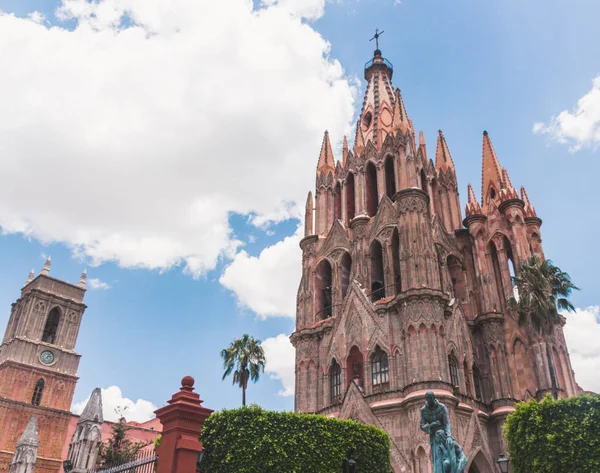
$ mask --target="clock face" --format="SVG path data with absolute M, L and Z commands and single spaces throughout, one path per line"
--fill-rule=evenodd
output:
M 40 355 L 40 358 L 41 362 L 47 365 L 49 365 L 53 363 L 55 358 L 53 352 L 48 350 L 44 350 Z

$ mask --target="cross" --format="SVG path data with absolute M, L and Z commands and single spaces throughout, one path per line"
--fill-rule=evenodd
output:
M 378 28 L 376 28 L 376 31 L 374 37 L 370 39 L 371 42 L 374 38 L 376 41 L 376 49 L 379 50 L 379 43 L 378 45 L 379 36 L 380 36 L 385 32 L 383 31 L 379 32 Z

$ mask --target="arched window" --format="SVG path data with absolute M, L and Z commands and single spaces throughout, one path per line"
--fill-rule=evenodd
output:
M 476 398 L 481 401 L 482 399 L 481 379 L 479 370 L 477 366 L 473 365 L 473 375 L 475 391 Z
M 463 365 L 464 374 L 465 378 L 466 392 L 467 395 L 472 396 L 471 383 L 468 367 L 466 360 L 465 361 Z
M 421 169 L 420 174 L 420 180 L 421 188 L 424 192 L 428 194 L 428 189 L 426 176 L 424 170 L 425 169 Z
M 36 383 L 33 393 L 32 397 L 31 404 L 35 406 L 39 406 L 41 402 L 43 392 L 44 388 L 44 381 L 41 377 Z
M 318 264 L 316 272 L 316 312 L 315 321 L 316 321 L 328 318 L 332 316 L 332 269 L 328 260 L 324 259 Z
M 452 386 L 459 386 L 458 367 L 458 363 L 456 359 L 453 355 L 449 355 L 448 359 L 450 374 L 450 379 Z
M 351 272 L 352 261 L 349 253 L 345 252 L 341 260 L 341 276 L 342 296 L 343 299 L 346 296 L 350 282 L 350 278 Z
M 392 156 L 387 156 L 385 163 L 385 171 L 386 191 L 386 195 L 392 200 L 396 192 L 396 188 L 394 166 L 394 161 Z
M 52 344 L 56 343 L 56 337 L 60 319 L 60 310 L 56 307 L 49 312 L 44 329 L 42 340 L 44 342 Z
M 330 369 L 330 389 L 331 403 L 339 401 L 341 394 L 341 368 L 339 364 L 334 359 Z
M 347 367 L 346 371 L 348 379 L 348 385 L 351 380 L 355 380 L 361 387 L 364 387 L 363 377 L 364 373 L 363 362 L 363 356 L 358 347 L 354 346 L 351 349 L 347 359 Z
M 500 305 L 495 310 L 502 310 L 505 301 L 503 284 L 502 281 L 502 277 L 496 246 L 494 242 L 490 240 L 489 247 L 489 252 L 491 260 L 493 273 L 494 273 L 494 278 Z
M 377 171 L 375 166 L 372 162 L 368 162 L 366 169 L 366 188 L 367 212 L 370 217 L 376 216 L 378 205 L 378 200 L 377 177 Z
M 335 187 L 334 196 L 334 219 L 336 219 L 341 220 L 342 216 L 342 195 L 341 184 L 338 182 Z
M 466 291 L 465 282 L 462 271 L 462 266 L 456 257 L 450 254 L 447 259 L 447 267 L 450 274 L 452 284 L 453 296 L 460 302 L 464 300 L 467 296 Z
M 392 237 L 391 245 L 392 253 L 394 276 L 396 295 L 401 293 L 402 282 L 400 266 L 400 257 L 399 253 L 400 251 L 399 246 L 400 246 L 398 230 L 395 227 Z
M 382 247 L 378 240 L 374 240 L 370 248 L 371 270 L 371 299 L 373 303 L 383 298 L 385 295 Z
M 511 285 L 513 288 L 513 292 L 516 297 L 518 297 L 518 293 L 516 285 L 514 283 L 514 279 L 516 276 L 516 269 L 514 256 L 511 243 L 505 235 L 504 237 L 504 245 L 506 253 L 508 264 L 508 268 L 511 279 Z
M 382 385 L 380 384 L 389 383 L 389 368 L 388 357 L 387 353 L 377 346 L 375 351 L 372 357 L 371 363 L 372 369 L 372 382 L 373 386 Z
M 353 173 L 348 173 L 346 180 L 345 188 L 346 196 L 346 212 L 348 221 L 346 222 L 349 226 L 349 222 L 355 217 L 355 182 Z

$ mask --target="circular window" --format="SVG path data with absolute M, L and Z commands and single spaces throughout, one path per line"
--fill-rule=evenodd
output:
M 372 122 L 373 117 L 371 112 L 369 111 L 363 116 L 362 125 L 363 131 L 367 131 L 370 127 Z

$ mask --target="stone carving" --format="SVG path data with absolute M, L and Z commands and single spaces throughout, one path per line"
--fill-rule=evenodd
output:
M 446 406 L 437 401 L 433 392 L 429 391 L 426 395 L 426 403 L 421 409 L 420 429 L 429 434 L 433 467 L 433 473 L 463 473 L 467 463 L 467 459 L 458 443 L 454 440 L 448 412 Z

